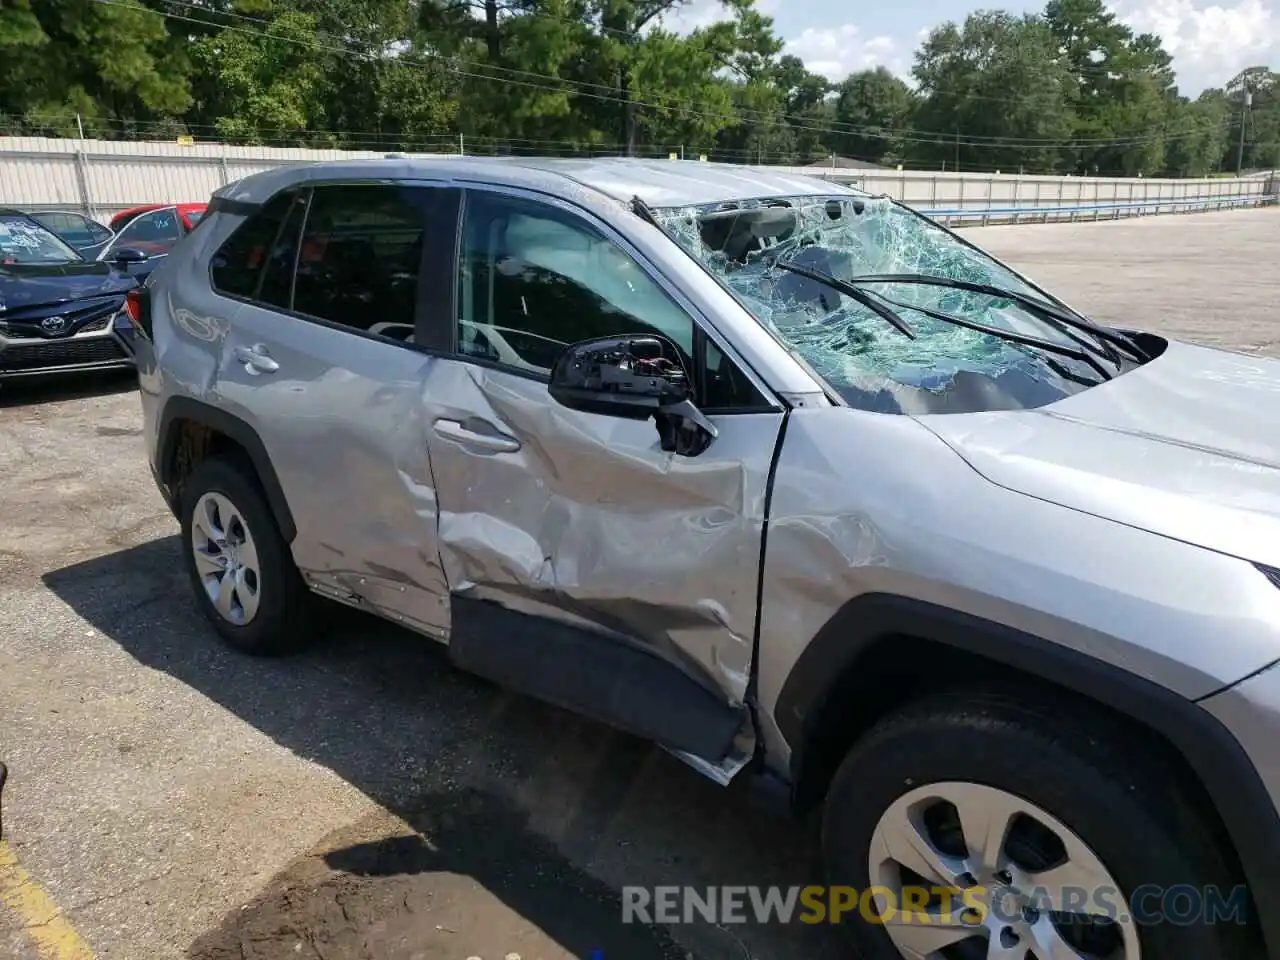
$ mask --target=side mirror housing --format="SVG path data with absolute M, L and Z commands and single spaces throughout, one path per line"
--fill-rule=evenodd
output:
M 115 251 L 113 257 L 114 262 L 122 264 L 138 263 L 143 262 L 149 259 L 148 255 L 142 251 L 135 248 L 124 247 Z
M 664 450 L 691 456 L 701 453 L 717 435 L 716 427 L 700 413 L 692 400 L 692 388 L 676 347 L 664 338 L 648 335 L 596 338 L 569 345 L 560 355 L 552 370 L 549 391 L 554 400 L 568 408 L 596 414 L 641 420 L 655 418 Z

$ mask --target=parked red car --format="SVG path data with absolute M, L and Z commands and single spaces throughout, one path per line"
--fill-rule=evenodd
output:
M 207 203 L 185 203 L 181 204 L 152 204 L 133 208 L 116 215 L 111 222 L 111 227 L 117 233 L 98 255 L 97 259 L 111 262 L 141 280 L 154 269 L 177 243 L 195 228 L 206 211 Z
M 130 208 L 114 215 L 108 225 L 113 233 L 117 233 L 127 224 L 142 214 L 152 211 L 168 208 L 173 208 L 188 233 L 194 227 L 206 210 L 207 204 L 203 203 L 184 203 L 172 204 L 158 203 L 146 204 Z

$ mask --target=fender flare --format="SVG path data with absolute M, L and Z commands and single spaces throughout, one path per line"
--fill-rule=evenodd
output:
M 252 426 L 241 419 L 218 408 L 190 397 L 176 396 L 167 400 L 160 415 L 158 435 L 160 439 L 157 467 L 159 481 L 166 490 L 172 490 L 175 455 L 183 421 L 195 422 L 227 436 L 245 451 L 256 473 L 281 534 L 286 543 L 292 543 L 298 531 L 282 487 L 262 440 Z
M 833 689 L 871 648 L 895 636 L 925 640 L 1017 670 L 1096 702 L 1142 725 L 1169 742 L 1195 774 L 1225 827 L 1243 870 L 1256 906 L 1269 957 L 1280 958 L 1280 815 L 1252 761 L 1227 727 L 1196 703 L 1140 676 L 1058 644 L 1008 626 L 926 602 L 888 594 L 865 594 L 847 602 L 817 634 L 786 677 L 774 711 L 779 729 L 792 749 L 791 778 L 794 790 L 804 772 L 804 748 Z

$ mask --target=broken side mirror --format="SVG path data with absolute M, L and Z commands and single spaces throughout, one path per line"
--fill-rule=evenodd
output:
M 693 389 L 675 344 L 653 334 L 591 339 L 570 345 L 559 356 L 552 371 L 549 392 L 556 401 L 569 409 L 640 420 L 655 418 L 663 450 L 694 457 L 704 451 L 718 434 L 715 426 L 698 410 L 692 399 Z

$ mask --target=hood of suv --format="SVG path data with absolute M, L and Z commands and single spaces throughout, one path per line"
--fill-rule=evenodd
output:
M 917 417 L 989 481 L 1034 497 L 1280 569 L 1280 361 L 1171 342 L 1162 356 L 1109 382 L 1036 410 Z

